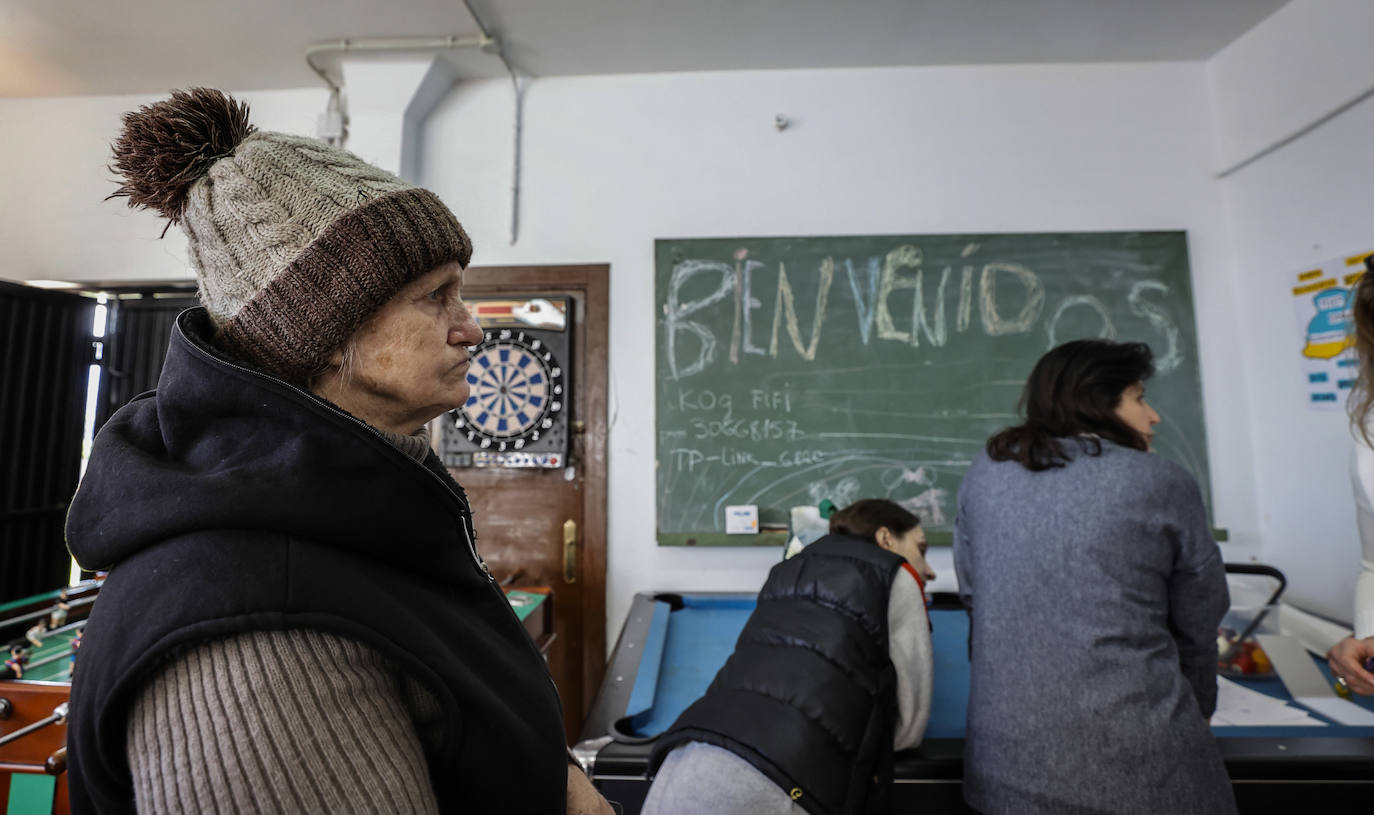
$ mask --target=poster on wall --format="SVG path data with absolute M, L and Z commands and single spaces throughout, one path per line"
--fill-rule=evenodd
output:
M 1355 358 L 1350 310 L 1350 300 L 1354 285 L 1365 271 L 1367 259 L 1374 257 L 1374 251 L 1336 258 L 1297 272 L 1289 276 L 1299 335 L 1304 394 L 1311 410 L 1342 410 L 1347 396 L 1355 383 L 1358 362 Z

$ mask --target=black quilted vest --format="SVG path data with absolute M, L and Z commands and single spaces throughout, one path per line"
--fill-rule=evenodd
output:
M 826 536 L 772 569 L 735 649 L 702 698 L 689 707 L 657 742 L 650 760 L 650 774 L 655 773 L 670 750 L 688 741 L 702 741 L 733 751 L 773 780 L 808 812 L 823 815 L 887 812 L 890 808 L 894 727 L 898 714 L 895 692 L 895 671 L 888 653 L 888 609 L 891 584 L 904 559 L 871 543 L 848 537 Z

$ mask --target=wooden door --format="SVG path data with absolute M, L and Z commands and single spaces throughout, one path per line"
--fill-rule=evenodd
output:
M 569 298 L 572 330 L 569 369 L 568 407 L 570 429 L 566 467 L 554 469 L 451 468 L 451 472 L 468 493 L 474 510 L 478 548 L 497 581 L 509 585 L 547 586 L 552 590 L 555 637 L 546 656 L 563 703 L 567 741 L 574 742 L 601 677 L 605 660 L 606 485 L 608 305 L 608 267 L 604 266 L 473 267 L 464 274 L 464 297 L 538 297 L 561 296 Z M 573 558 L 565 565 L 565 528 L 575 532 Z

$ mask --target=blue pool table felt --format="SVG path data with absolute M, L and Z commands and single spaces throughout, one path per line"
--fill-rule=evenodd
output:
M 634 732 L 641 736 L 653 736 L 665 731 L 685 708 L 702 695 L 729 655 L 755 604 L 755 595 L 682 595 L 684 608 L 672 613 L 667 603 L 657 601 L 626 712 Z M 968 618 L 963 610 L 938 609 L 930 611 L 935 665 L 931 710 L 926 739 L 963 739 L 970 670 L 967 654 Z M 1374 737 L 1374 727 L 1344 727 L 1332 724 L 1328 727 L 1214 727 L 1218 737 L 1311 737 L 1336 736 Z M 1242 680 L 1247 687 L 1291 703 L 1291 698 L 1278 678 Z M 1325 660 L 1313 658 L 1329 682 L 1333 679 Z M 1357 703 L 1374 712 L 1374 698 L 1359 697 Z

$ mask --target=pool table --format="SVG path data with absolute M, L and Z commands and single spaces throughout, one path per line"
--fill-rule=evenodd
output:
M 754 606 L 754 594 L 695 593 L 642 593 L 635 596 L 575 752 L 606 798 L 621 803 L 627 815 L 638 813 L 648 786 L 645 770 L 654 739 L 704 690 L 732 650 L 737 637 Z M 1325 727 L 1214 727 L 1242 810 L 1357 800 L 1366 805 L 1374 793 L 1374 727 L 1348 727 L 1332 724 Z M 968 619 L 954 594 L 936 593 L 931 602 L 935 671 L 931 716 L 922 745 L 897 754 L 893 812 L 965 812 L 961 797 L 962 757 L 969 674 L 967 649 Z M 1243 684 L 1272 696 L 1289 698 L 1279 679 L 1254 679 Z M 1374 711 L 1374 699 L 1358 701 Z M 1330 678 L 1324 660 L 1316 660 Z

